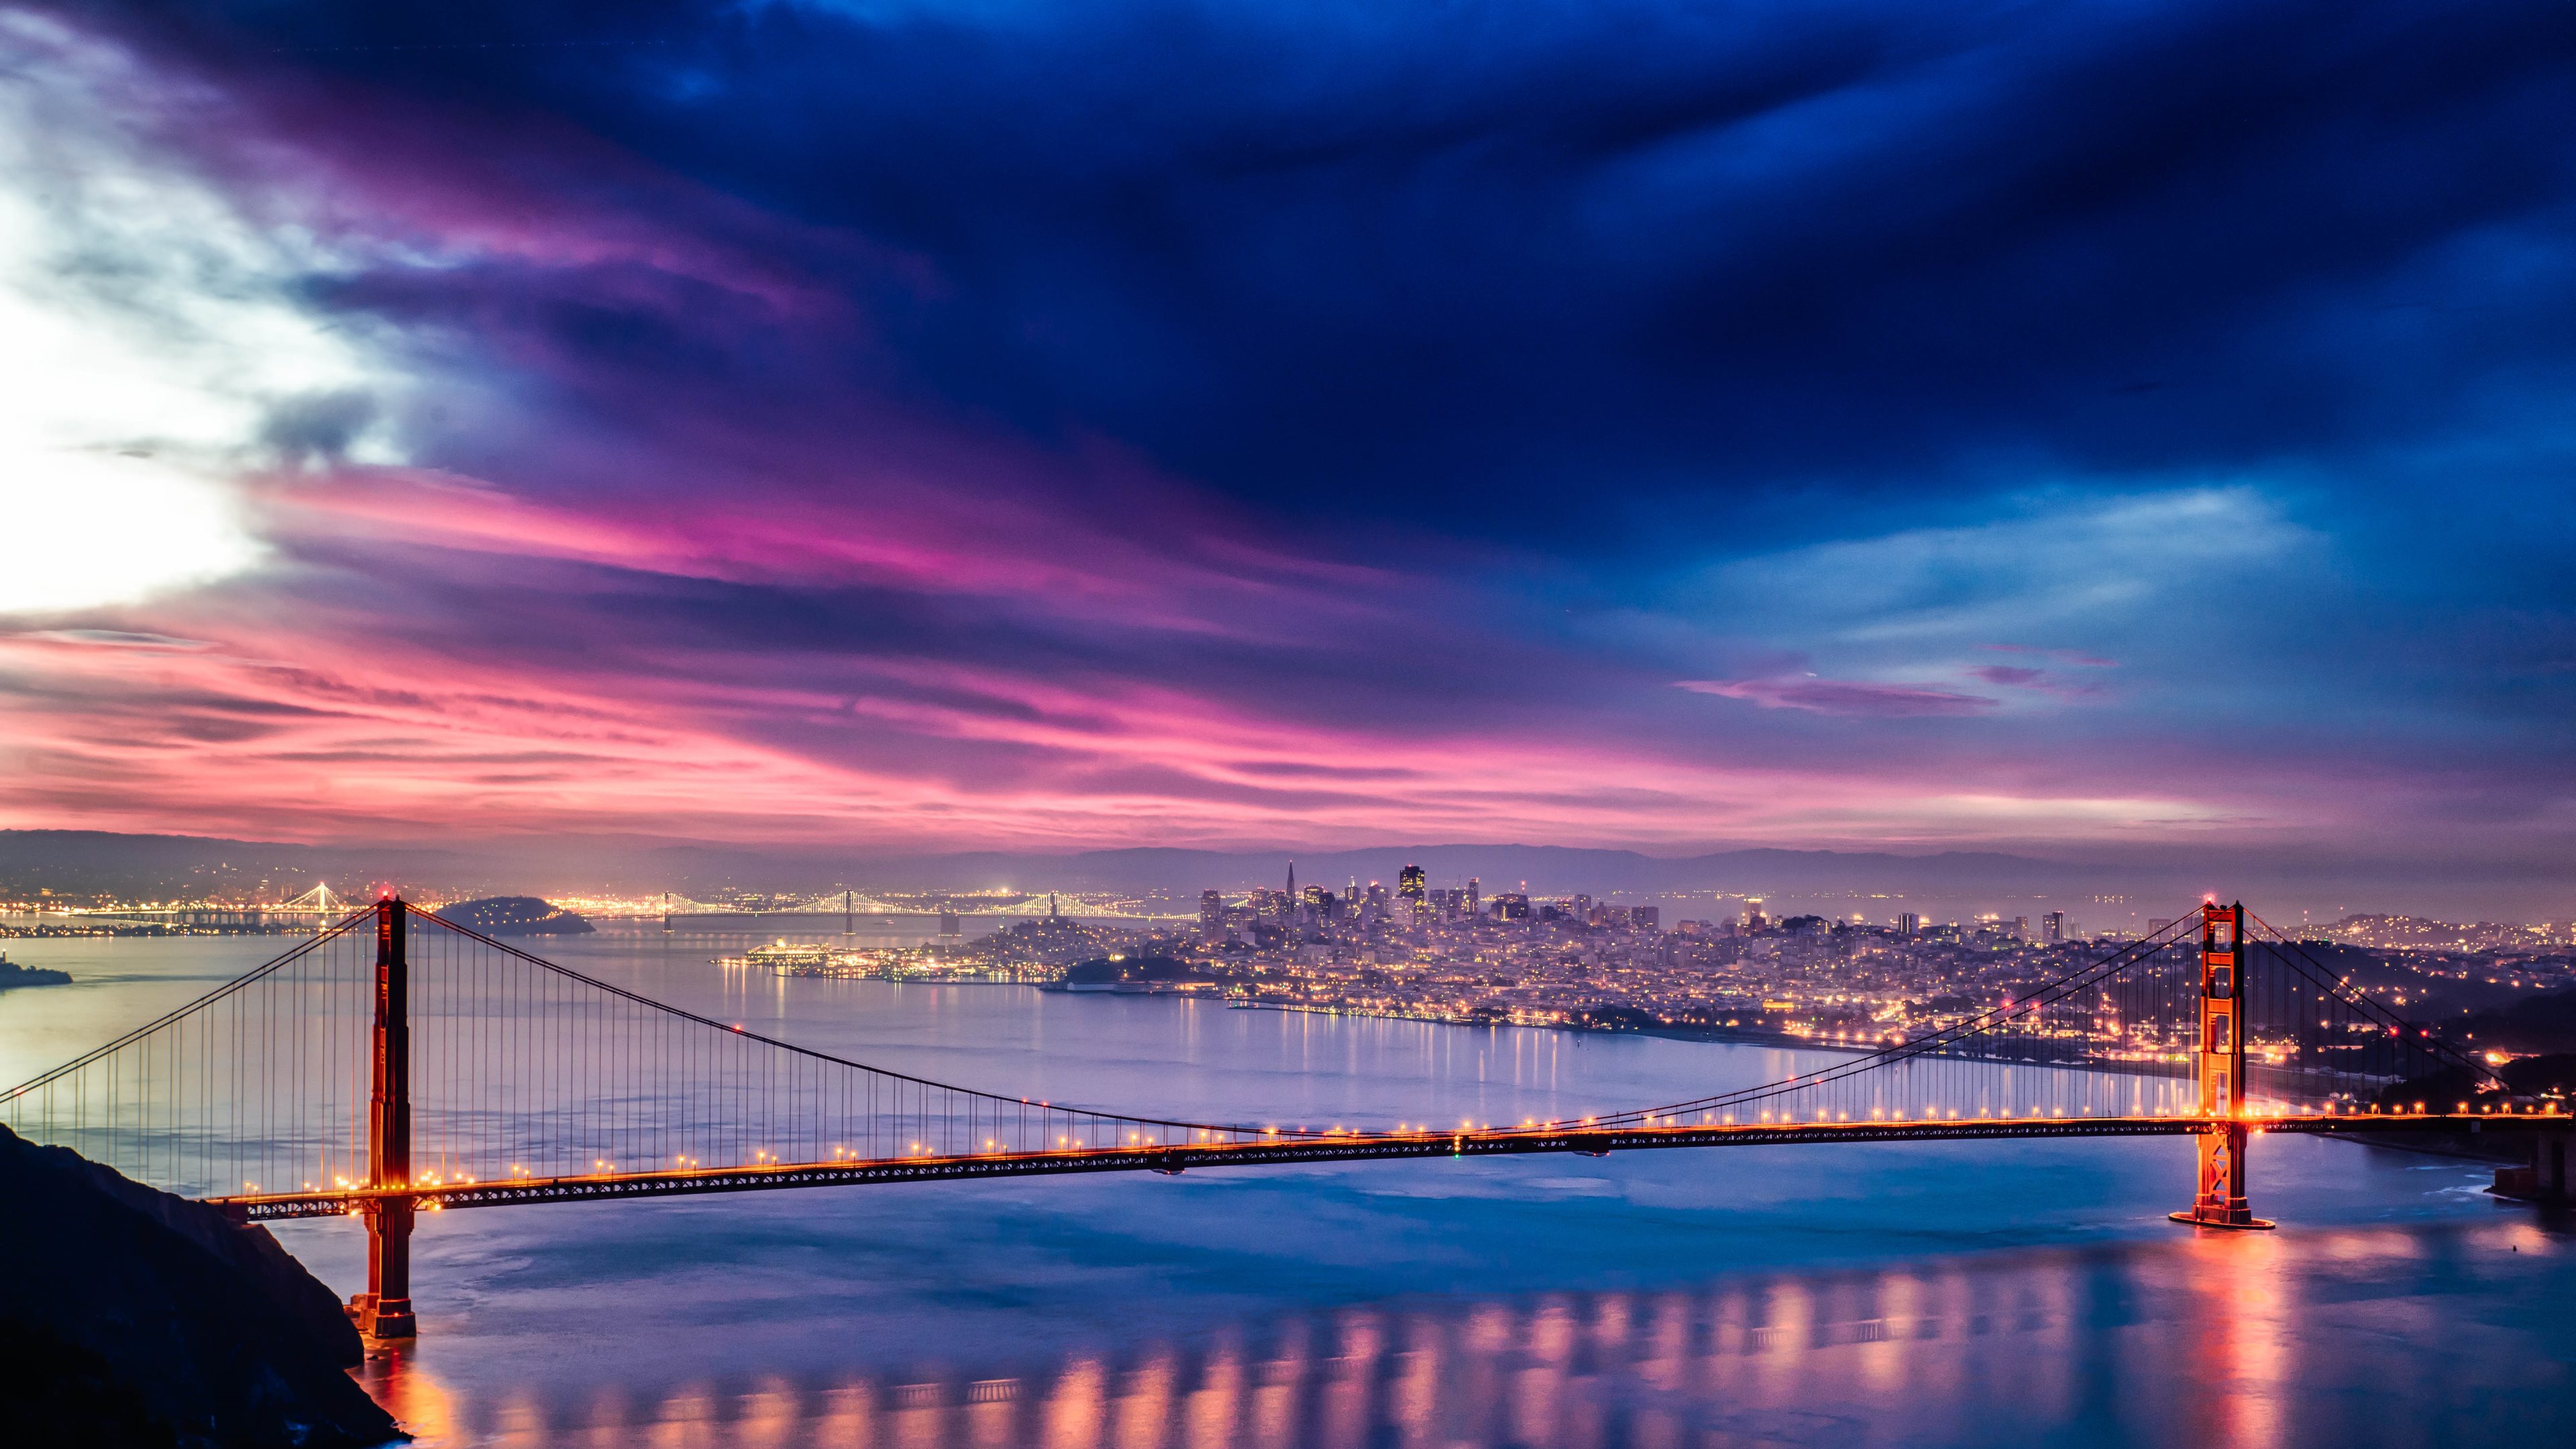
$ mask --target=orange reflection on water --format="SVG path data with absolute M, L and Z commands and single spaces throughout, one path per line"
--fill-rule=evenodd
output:
M 2182 1255 L 2192 1307 L 2188 1338 L 2193 1348 L 2174 1381 L 2196 1439 L 2260 1449 L 2282 1442 L 2292 1363 L 2289 1326 L 2284 1321 L 2289 1294 L 2282 1279 L 2283 1253 L 2272 1233 L 2193 1229 Z
M 1514 1445 L 1655 1449 L 1737 1442 L 1975 1444 L 2007 1439 L 2274 1446 L 2319 1438 L 2319 1407 L 2346 1400 L 2441 1405 L 2464 1367 L 2426 1351 L 2457 1335 L 2446 1294 L 2412 1285 L 2472 1254 L 2468 1269 L 2515 1284 L 2569 1250 L 2544 1232 L 2516 1223 L 2429 1243 L 2420 1231 L 2366 1228 L 2287 1236 L 2182 1232 L 2158 1245 L 1945 1259 L 1925 1267 L 1748 1276 L 1695 1289 L 1323 1310 L 1225 1327 L 1178 1341 L 949 1374 L 920 1370 L 811 1388 L 780 1377 L 672 1384 L 633 1406 L 614 1390 L 546 1402 L 514 1389 L 477 1408 L 396 1357 L 369 1366 L 368 1383 L 434 1449 L 457 1445 L 831 1446 L 835 1449 L 1411 1449 Z
M 354 1375 L 380 1405 L 417 1438 L 444 1441 L 455 1436 L 455 1416 L 451 1394 L 414 1362 L 414 1349 L 406 1343 L 372 1349 Z

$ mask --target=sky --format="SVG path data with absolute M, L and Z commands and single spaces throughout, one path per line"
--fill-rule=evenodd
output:
M 2576 840 L 2576 125 L 2576 10 L 2546 3 L 1922 5 L 1893 0 L 950 4 L 889 0 L 267 3 L 0 7 L 0 823 L 322 842 L 619 836 L 909 851 L 1516 841 L 1686 852 L 1742 845 L 2341 858 L 2559 874 Z

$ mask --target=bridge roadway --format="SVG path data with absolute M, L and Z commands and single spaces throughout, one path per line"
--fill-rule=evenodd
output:
M 419 1187 L 237 1196 L 207 1199 L 243 1222 L 351 1215 L 372 1201 L 410 1199 L 422 1210 L 637 1198 L 845 1185 L 1127 1171 L 1161 1172 L 1335 1161 L 1626 1151 L 1670 1148 L 2046 1138 L 2188 1136 L 2219 1125 L 2208 1119 L 2176 1117 L 2046 1118 L 1594 1127 L 1284 1136 L 1255 1141 L 773 1164 L 446 1183 Z M 2283 1115 L 2248 1118 L 2253 1130 L 2363 1139 L 2447 1134 L 2571 1132 L 2576 1116 L 2550 1114 Z

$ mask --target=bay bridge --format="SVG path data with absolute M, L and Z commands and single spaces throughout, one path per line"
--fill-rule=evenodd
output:
M 2107 947 L 2061 975 L 1882 1047 L 1842 1051 L 1776 1080 L 1551 1120 L 1294 1124 L 1132 1113 L 947 1083 L 846 1059 L 648 998 L 386 896 L 217 989 L 0 1095 L 0 1124 L 251 1222 L 349 1215 L 368 1229 L 368 1285 L 350 1310 L 379 1339 L 415 1334 L 409 1239 L 420 1214 L 486 1207 L 976 1178 L 1656 1149 L 2090 1137 L 2186 1137 L 2196 1144 L 2194 1173 L 2172 1218 L 2199 1228 L 2255 1230 L 2246 1155 L 2259 1135 L 2284 1132 L 2420 1143 L 2459 1133 L 2507 1134 L 2529 1145 L 2535 1196 L 2564 1203 L 2572 1119 L 2554 1104 L 2513 1099 L 2486 1064 L 2391 1010 L 2240 905 L 2204 904 L 2142 940 Z
M 798 897 L 764 898 L 756 902 L 708 902 L 665 891 L 645 914 L 658 914 L 663 932 L 713 921 L 840 917 L 843 936 L 854 935 L 861 917 L 996 917 L 1023 919 L 1060 914 L 1055 892 L 1023 895 L 998 893 L 975 896 L 938 895 L 932 905 L 892 901 L 846 889 Z M 1167 923 L 1192 917 L 1147 909 L 1132 900 L 1108 905 L 1093 901 L 1080 904 L 1075 914 L 1092 919 Z

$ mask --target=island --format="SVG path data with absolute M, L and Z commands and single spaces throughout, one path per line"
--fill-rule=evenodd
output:
M 1077 963 L 1067 969 L 1061 981 L 1040 988 L 1073 992 L 1109 992 L 1147 994 L 1212 990 L 1218 984 L 1212 976 L 1188 962 L 1167 956 L 1110 956 Z
M 9 961 L 4 952 L 0 954 L 0 991 L 8 988 L 69 984 L 73 978 L 67 973 L 59 970 L 29 967 Z
M 593 933 L 595 927 L 583 917 L 539 898 L 523 896 L 499 896 L 440 905 L 434 915 L 487 936 L 573 935 Z

